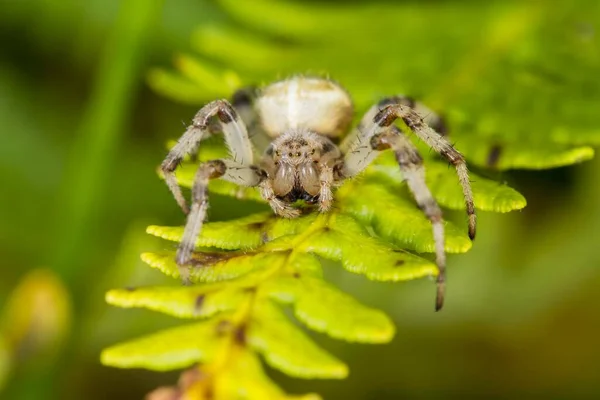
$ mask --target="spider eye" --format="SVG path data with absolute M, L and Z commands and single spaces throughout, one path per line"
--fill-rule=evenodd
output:
M 292 151 L 291 153 L 290 151 L 288 154 L 288 157 L 292 157 L 293 155 Z
M 300 157 L 301 155 L 300 151 L 299 153 L 298 151 L 296 154 L 297 157 Z

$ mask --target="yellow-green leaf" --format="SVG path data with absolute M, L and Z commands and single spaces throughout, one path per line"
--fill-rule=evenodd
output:
M 273 367 L 281 370 L 289 375 L 307 379 L 322 378 L 345 378 L 348 373 L 347 366 L 315 345 L 299 328 L 295 326 L 268 300 L 263 300 L 254 306 L 254 312 L 250 325 L 247 339 L 251 346 L 262 354 L 267 362 Z
M 507 212 L 524 208 L 527 204 L 525 199 L 519 192 L 503 183 L 488 179 L 471 172 L 470 177 L 476 209 L 497 212 Z M 461 186 L 459 185 L 456 170 L 446 162 L 430 156 L 425 162 L 426 182 L 437 202 L 442 206 L 458 210 L 466 209 Z M 376 178 L 380 174 L 388 177 L 391 182 L 384 186 L 392 188 L 397 191 L 397 187 L 394 183 L 400 183 L 403 178 L 396 160 L 391 152 L 387 152 L 378 157 L 376 162 L 369 169 L 367 174 Z M 365 182 L 371 182 L 367 178 Z
M 239 350 L 235 354 L 234 359 L 230 366 L 217 377 L 215 391 L 220 394 L 222 398 L 228 399 L 241 398 L 248 400 L 262 400 L 266 399 L 275 400 L 319 400 L 322 398 L 315 394 L 299 395 L 295 396 L 286 394 L 270 380 L 268 376 L 265 374 L 258 358 L 255 354 L 249 351 Z
M 212 222 L 204 224 L 201 233 L 196 242 L 196 246 L 201 247 L 215 247 L 226 250 L 245 249 L 250 249 L 255 248 L 264 243 L 265 239 L 264 233 L 268 222 L 272 217 L 273 213 L 262 213 L 239 219 L 222 222 Z M 179 242 L 183 235 L 183 226 L 175 227 L 149 226 L 147 230 L 148 233 L 162 238 L 167 240 Z
M 338 192 L 338 198 L 340 202 L 340 209 L 366 224 L 372 225 L 376 233 L 387 240 L 402 247 L 420 252 L 435 252 L 435 246 L 431 222 L 417 206 L 415 202 L 410 200 L 403 189 L 398 185 L 378 183 L 367 184 L 366 180 L 356 184 L 350 183 L 341 188 Z M 466 228 L 459 228 L 450 222 L 445 221 L 445 251 L 452 253 L 460 253 L 468 251 L 472 244 L 466 234 Z
M 225 342 L 225 336 L 221 334 L 219 327 L 221 320 L 213 319 L 197 323 L 187 325 L 166 330 L 137 339 L 107 348 L 101 353 L 101 361 L 104 365 L 122 368 L 144 368 L 161 371 L 183 368 L 198 362 L 210 362 Z
M 340 215 L 331 218 L 328 226 L 320 232 L 315 234 L 301 244 L 298 249 L 314 253 L 325 258 L 337 261 L 341 261 L 344 268 L 352 272 L 366 275 L 369 279 L 385 281 L 395 281 L 415 279 L 427 276 L 435 276 L 438 272 L 434 263 L 425 259 L 399 249 L 393 249 L 374 238 L 367 235 L 363 228 L 352 218 Z
M 222 311 L 235 310 L 248 296 L 237 281 L 228 284 L 218 283 L 187 287 L 159 287 L 116 289 L 109 291 L 106 295 L 107 303 L 124 308 L 145 308 L 182 318 L 188 318 L 207 317 Z
M 281 256 L 277 254 L 259 253 L 229 252 L 194 252 L 193 255 L 189 278 L 191 282 L 216 282 L 235 278 L 245 274 L 257 268 L 267 268 Z M 176 278 L 180 278 L 180 272 L 175 260 L 175 251 L 166 251 L 159 253 L 143 253 L 141 257 L 143 261 L 167 275 Z
M 325 283 L 322 279 L 296 272 L 292 275 L 283 275 L 270 281 L 262 288 L 272 297 L 280 301 L 292 304 L 296 318 L 313 330 L 325 333 L 334 338 L 355 342 L 374 343 L 382 343 L 389 342 L 393 337 L 395 330 L 393 323 L 383 312 L 363 305 L 348 295 Z

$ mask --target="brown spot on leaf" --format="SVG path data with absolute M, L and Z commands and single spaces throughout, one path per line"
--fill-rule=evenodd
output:
M 240 325 L 235 329 L 234 336 L 235 339 L 238 344 L 244 346 L 246 343 L 246 325 Z
M 405 264 L 405 261 L 403 260 L 397 260 L 394 265 L 394 267 L 399 267 Z
M 222 320 L 218 323 L 216 328 L 216 332 L 218 336 L 222 336 L 230 332 L 233 326 L 232 322 L 228 320 L 224 319 L 225 320 Z
M 194 267 L 207 267 L 242 255 L 238 252 L 194 252 L 192 255 L 191 265 Z
M 265 226 L 265 222 L 264 221 L 262 222 L 258 222 L 247 225 L 248 229 L 253 230 L 263 230 L 261 229 Z
M 492 146 L 488 154 L 486 165 L 491 168 L 493 168 L 497 167 L 500 156 L 502 152 L 502 148 L 501 146 L 496 144 L 496 145 Z
M 203 294 L 198 296 L 197 295 L 195 302 L 195 311 L 198 312 L 200 311 L 203 305 L 205 299 L 205 295 Z

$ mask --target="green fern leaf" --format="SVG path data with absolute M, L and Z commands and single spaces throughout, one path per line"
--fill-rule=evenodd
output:
M 351 297 L 329 285 L 319 278 L 305 274 L 297 273 L 291 276 L 283 276 L 267 283 L 263 289 L 276 299 L 284 303 L 292 303 L 295 317 L 313 330 L 325 333 L 334 338 L 346 340 L 352 342 L 375 343 L 385 343 L 392 339 L 395 329 L 388 317 L 381 311 L 364 306 Z
M 132 289 L 119 289 L 109 291 L 106 296 L 107 303 L 124 308 L 137 308 L 141 307 L 175 316 L 181 318 L 190 318 L 209 317 L 219 312 L 236 310 L 246 299 L 247 293 L 240 289 L 239 280 L 229 284 L 220 283 L 189 287 L 155 287 Z
M 318 347 L 301 331 L 296 327 L 275 307 L 268 301 L 260 301 L 255 307 L 255 311 L 251 323 L 247 339 L 251 346 L 263 355 L 268 364 L 292 376 L 311 379 L 316 378 L 345 378 L 349 372 L 347 366 Z
M 199 267 L 191 268 L 190 281 L 194 283 L 199 282 L 216 282 L 236 278 L 254 270 L 255 274 L 266 267 L 277 255 L 265 253 L 223 252 L 195 252 L 193 258 L 192 262 Z M 176 278 L 181 278 L 179 269 L 175 261 L 175 251 L 167 251 L 160 253 L 146 253 L 142 254 L 142 260 L 167 275 Z
M 187 367 L 198 362 L 210 362 L 218 353 L 219 348 L 226 344 L 227 336 L 219 334 L 221 320 L 214 319 L 194 324 L 173 328 L 150 335 L 105 349 L 101 355 L 101 360 L 104 365 L 122 368 L 143 368 L 160 371 L 170 370 Z
M 236 361 L 219 375 L 218 380 L 215 386 L 216 392 L 221 394 L 221 397 L 226 399 L 235 398 L 285 400 L 321 400 L 321 397 L 316 394 L 311 394 L 296 396 L 287 395 L 279 388 L 274 384 L 264 372 L 256 355 L 249 351 L 240 351 L 236 357 Z
M 527 203 L 525 198 L 515 190 L 504 184 L 483 177 L 475 173 L 470 174 L 474 199 L 477 209 L 484 211 L 502 212 L 503 213 L 523 209 Z M 440 205 L 452 209 L 461 210 L 465 208 L 462 190 L 456 183 L 456 171 L 445 162 L 432 157 L 426 161 L 426 182 L 432 193 Z M 388 152 L 381 155 L 376 162 L 367 170 L 367 174 L 375 179 L 384 176 L 388 178 L 388 182 L 396 192 L 401 192 L 396 184 L 402 180 L 402 176 L 392 152 Z M 427 154 L 426 150 L 421 152 Z
M 228 250 L 241 249 L 250 249 L 255 248 L 264 243 L 265 226 L 272 217 L 272 213 L 265 213 L 263 214 L 257 214 L 234 221 L 208 223 L 204 225 L 202 232 L 196 243 L 197 247 L 215 247 Z M 183 227 L 167 227 L 151 226 L 147 228 L 147 233 L 172 241 L 180 241 L 183 234 Z

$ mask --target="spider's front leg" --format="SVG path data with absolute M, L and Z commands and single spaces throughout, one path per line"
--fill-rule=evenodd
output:
M 161 166 L 167 184 L 179 205 L 188 215 L 183 237 L 176 255 L 176 261 L 180 269 L 182 277 L 185 283 L 189 277 L 189 271 L 183 267 L 190 263 L 193 250 L 205 219 L 208 206 L 207 187 L 210 179 L 221 178 L 243 186 L 257 186 L 265 177 L 264 172 L 253 165 L 253 148 L 248 136 L 246 126 L 235 110 L 227 100 L 217 100 L 208 104 L 198 111 L 194 118 L 193 122 L 167 156 Z M 185 155 L 196 150 L 204 135 L 208 134 L 214 127 L 215 122 L 219 125 L 224 135 L 231 159 L 225 159 L 209 161 L 200 165 L 195 176 L 192 191 L 192 207 L 188 208 L 176 179 L 174 172 Z
M 320 187 L 319 194 L 319 211 L 323 213 L 329 211 L 332 205 L 333 201 L 332 187 L 336 181 L 336 174 L 334 171 L 340 170 L 343 165 L 343 160 L 342 153 L 337 145 L 336 147 L 329 139 L 321 138 L 322 146 L 319 164 L 319 183 Z
M 177 250 L 176 259 L 184 283 L 189 283 L 189 270 L 186 266 L 190 263 L 197 239 L 200 234 L 208 209 L 208 184 L 211 179 L 221 178 L 234 183 L 244 186 L 257 186 L 265 177 L 264 172 L 256 167 L 252 166 L 246 166 L 231 160 L 225 159 L 207 161 L 200 165 L 195 176 L 192 191 L 192 203 L 190 211 L 188 215 L 183 237 Z
M 174 173 L 176 169 L 186 155 L 196 153 L 203 137 L 216 129 L 211 118 L 216 116 L 223 132 L 233 160 L 244 165 L 251 165 L 253 156 L 252 148 L 245 125 L 227 100 L 217 100 L 208 104 L 199 110 L 193 119 L 192 125 L 188 127 L 177 143 L 169 152 L 161 166 L 167 185 L 181 209 L 187 214 L 189 210 Z
M 266 178 L 259 185 L 261 197 L 267 201 L 275 214 L 289 219 L 296 218 L 300 216 L 302 211 L 289 205 L 283 201 L 277 198 L 274 191 L 272 179 Z
M 444 228 L 444 223 L 441 210 L 431 193 L 425 182 L 425 171 L 422 158 L 413 144 L 397 127 L 391 126 L 386 132 L 373 136 L 370 141 L 370 145 L 374 150 L 381 151 L 392 148 L 403 176 L 416 202 L 431 222 L 435 246 L 436 262 L 438 269 L 438 275 L 436 279 L 437 288 L 436 303 L 436 311 L 440 310 L 443 306 L 445 294 L 446 270 L 446 258 L 444 246 L 445 241 Z
M 436 143 L 444 148 L 446 157 L 451 156 L 455 161 L 465 196 L 468 214 L 474 216 L 470 220 L 469 232 L 472 239 L 475 234 L 474 215 L 470 185 L 462 157 L 445 139 L 430 128 L 415 111 L 407 106 L 396 102 L 406 103 L 406 98 L 398 97 L 387 99 L 367 111 L 359 126 L 342 146 L 345 151 L 343 177 L 350 177 L 359 173 L 369 165 L 381 151 L 392 148 L 401 171 L 413 196 L 432 224 L 436 256 L 436 263 L 438 268 L 436 306 L 436 311 L 441 309 L 444 303 L 446 275 L 445 269 L 446 259 L 444 247 L 444 227 L 441 210 L 426 184 L 422 159 L 417 150 L 407 137 L 396 127 L 392 125 L 395 118 L 387 117 L 390 108 L 402 108 L 404 113 L 419 119 L 419 124 L 406 124 L 415 131 L 418 126 L 421 138 L 425 130 L 429 135 L 437 137 Z M 441 123 L 441 119 L 437 118 L 433 120 Z M 439 142 L 444 143 L 443 147 Z
M 472 192 L 466 163 L 461 153 L 457 151 L 447 139 L 428 126 L 420 114 L 408 106 L 401 104 L 391 104 L 386 106 L 376 113 L 372 121 L 364 126 L 365 135 L 371 137 L 383 132 L 394 123 L 395 120 L 399 118 L 422 140 L 429 146 L 450 162 L 455 168 L 461 185 L 463 190 L 463 195 L 465 200 L 466 210 L 469 220 L 468 231 L 470 239 L 474 239 L 476 234 L 476 217 Z

